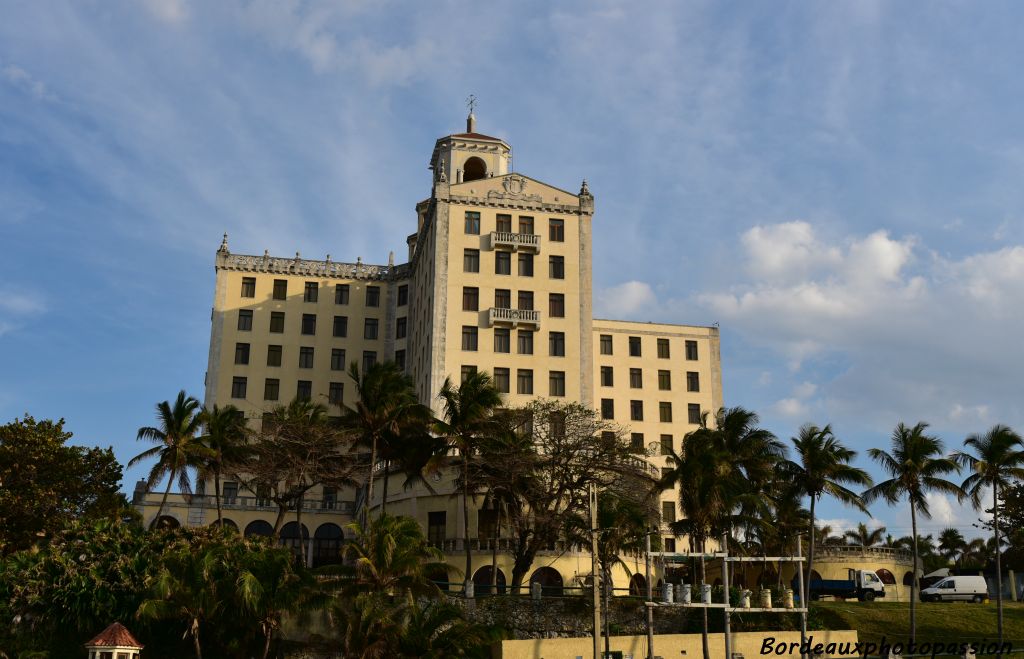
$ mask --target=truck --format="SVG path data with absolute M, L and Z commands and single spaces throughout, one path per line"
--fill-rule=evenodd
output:
M 875 572 L 866 570 L 858 570 L 850 568 L 848 572 L 848 578 L 844 580 L 834 580 L 812 579 L 807 586 L 808 597 L 812 600 L 818 600 L 823 596 L 831 596 L 844 599 L 855 598 L 861 601 L 870 602 L 877 598 L 885 597 L 884 584 Z

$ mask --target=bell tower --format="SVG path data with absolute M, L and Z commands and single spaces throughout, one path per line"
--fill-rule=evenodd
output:
M 429 167 L 432 171 L 434 182 L 445 182 L 453 185 L 470 181 L 508 174 L 511 170 L 511 146 L 503 140 L 476 132 L 476 119 L 473 111 L 474 99 L 470 103 L 470 111 L 467 118 L 466 132 L 454 134 L 438 139 L 435 145 Z

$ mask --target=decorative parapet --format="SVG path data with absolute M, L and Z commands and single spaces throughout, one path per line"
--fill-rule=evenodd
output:
M 379 281 L 389 281 L 407 279 L 411 273 L 411 264 L 389 265 L 377 265 L 365 264 L 360 261 L 353 263 L 333 262 L 328 255 L 327 260 L 316 260 L 302 259 L 297 252 L 295 258 L 272 257 L 267 252 L 262 256 L 232 254 L 224 249 L 217 251 L 216 268 L 221 269 L 247 272 L 312 276 L 328 278 Z
M 503 248 L 509 248 L 513 251 L 520 249 L 529 250 L 538 253 L 540 252 L 540 236 L 536 234 L 526 234 L 507 232 L 490 232 L 490 243 L 492 249 Z
M 912 553 L 907 550 L 889 547 L 852 545 L 822 545 L 816 548 L 816 558 L 829 557 L 855 558 L 873 560 L 889 560 L 899 563 L 905 563 L 909 565 L 913 564 Z
M 488 321 L 490 325 L 500 324 L 509 325 L 513 327 L 521 325 L 529 325 L 538 330 L 540 326 L 540 311 L 534 310 L 499 308 L 491 307 L 488 311 Z

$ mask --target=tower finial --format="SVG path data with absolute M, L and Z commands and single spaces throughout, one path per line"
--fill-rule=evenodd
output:
M 221 246 L 218 251 L 228 252 L 228 235 L 226 231 L 223 235 Z
M 477 99 L 474 94 L 470 94 L 466 101 L 469 112 L 467 119 L 467 133 L 475 133 L 475 118 L 474 111 L 477 104 Z

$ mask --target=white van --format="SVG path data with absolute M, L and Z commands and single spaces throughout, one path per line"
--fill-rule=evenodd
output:
M 979 575 L 967 576 L 969 575 L 946 577 L 939 582 L 921 591 L 920 595 L 921 601 L 952 601 L 957 600 L 981 602 L 988 598 L 988 591 L 985 579 Z

